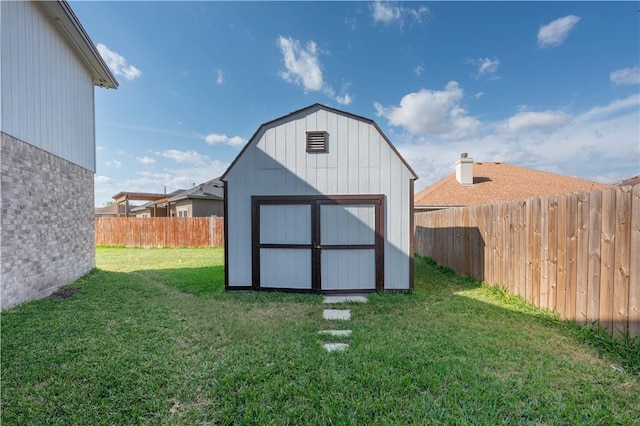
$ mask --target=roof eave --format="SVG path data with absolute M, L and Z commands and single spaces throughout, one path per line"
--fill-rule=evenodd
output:
M 43 12 L 50 20 L 54 27 L 57 28 L 70 45 L 76 52 L 78 56 L 91 73 L 93 79 L 94 85 L 102 87 L 115 89 L 118 87 L 118 83 L 99 53 L 93 43 L 69 5 L 66 1 L 36 1 L 37 4 Z

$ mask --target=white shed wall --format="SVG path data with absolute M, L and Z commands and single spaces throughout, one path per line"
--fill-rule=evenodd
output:
M 393 150 L 374 125 L 348 116 L 318 108 L 304 111 L 265 128 L 253 138 L 250 144 L 226 175 L 228 214 L 226 218 L 229 238 L 227 246 L 229 263 L 227 267 L 230 287 L 252 285 L 251 258 L 251 195 L 344 195 L 385 194 L 385 214 L 384 280 L 386 289 L 407 289 L 409 284 L 410 250 L 409 234 L 410 216 L 409 199 L 411 172 Z M 328 153 L 306 153 L 306 131 L 328 131 Z
M 91 75 L 58 32 L 63 30 L 57 27 L 43 14 L 35 3 L 28 1 L 1 1 L 0 6 L 0 56 L 0 101 L 2 105 L 0 113 L 0 130 L 5 133 L 89 170 L 95 172 L 94 89 Z

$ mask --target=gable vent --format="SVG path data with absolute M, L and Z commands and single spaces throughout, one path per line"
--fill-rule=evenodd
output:
M 319 131 L 312 132 L 306 132 L 306 151 L 311 153 L 314 152 L 327 152 L 327 132 Z

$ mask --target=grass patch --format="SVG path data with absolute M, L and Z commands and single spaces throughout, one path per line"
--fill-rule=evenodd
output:
M 415 292 L 371 294 L 367 304 L 349 304 L 353 320 L 333 326 L 322 318 L 322 297 L 313 295 L 224 291 L 222 249 L 151 249 L 97 248 L 98 268 L 66 289 L 64 295 L 28 303 L 2 312 L 2 423 L 8 424 L 339 424 L 637 424 L 640 407 L 640 378 L 623 353 L 604 349 L 609 341 L 585 337 L 588 332 L 565 324 L 548 312 L 540 311 L 495 288 L 483 286 L 421 258 L 415 260 Z M 349 338 L 329 339 L 316 331 L 329 328 L 348 328 L 354 331 Z M 350 343 L 346 352 L 327 353 L 320 345 L 328 340 Z M 625 365 L 621 372 L 610 365 Z

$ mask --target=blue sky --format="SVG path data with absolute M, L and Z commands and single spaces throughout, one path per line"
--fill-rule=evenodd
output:
M 461 151 L 478 161 L 500 161 L 612 184 L 640 173 L 640 19 L 637 2 L 191 2 L 70 2 L 71 6 L 121 84 L 117 90 L 96 89 L 97 172 L 95 179 L 95 204 L 100 207 L 119 191 L 170 192 L 220 176 L 261 124 L 317 102 L 375 120 L 419 176 L 416 191 L 451 173 Z

